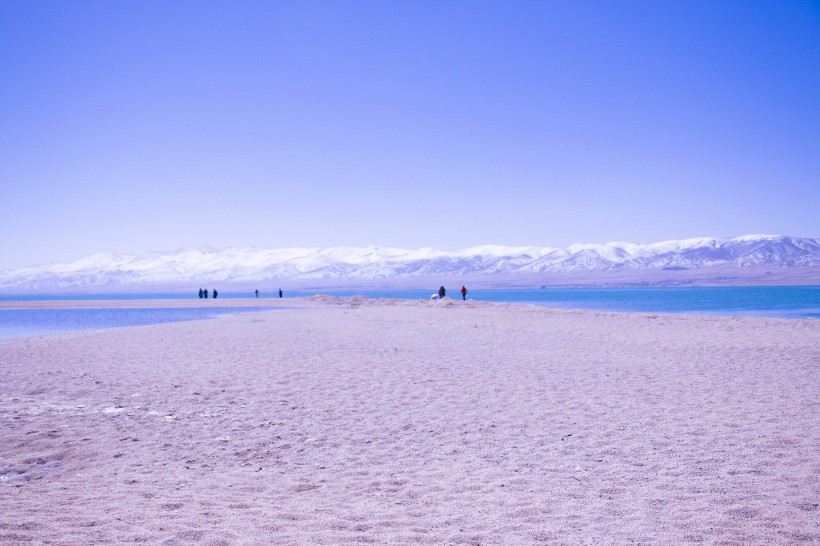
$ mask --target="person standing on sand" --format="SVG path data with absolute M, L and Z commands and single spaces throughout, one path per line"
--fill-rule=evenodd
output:
M 259 296 L 259 292 L 257 288 L 255 291 L 255 297 L 258 298 Z
M 280 300 L 283 296 L 283 293 L 281 289 L 281 287 L 278 292 L 278 293 Z
M 468 292 L 465 286 L 462 286 L 461 291 L 461 293 L 464 301 L 465 300 L 466 302 L 466 296 Z
M 213 289 L 213 299 L 216 299 L 218 295 L 218 293 L 216 289 Z
M 446 293 L 445 287 L 441 286 L 438 292 L 439 298 L 439 299 L 443 299 L 445 297 Z
M 207 289 L 205 289 L 203 290 L 204 298 L 207 299 L 208 299 L 208 295 L 209 293 Z
M 198 295 L 199 299 L 203 299 L 203 289 L 200 288 L 199 290 L 199 294 Z

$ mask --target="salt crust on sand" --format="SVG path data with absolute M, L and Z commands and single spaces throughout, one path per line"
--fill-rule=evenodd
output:
M 0 543 L 83 544 L 632 544 L 820 544 L 820 321 L 577 312 L 449 300 L 416 302 L 319 297 L 286 302 L 302 308 L 230 316 L 217 319 L 2 341 L 0 345 Z

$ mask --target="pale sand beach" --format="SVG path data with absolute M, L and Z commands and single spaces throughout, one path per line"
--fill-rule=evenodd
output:
M 636 544 L 820 544 L 820 321 L 600 313 L 454 300 L 410 302 L 316 297 L 309 300 L 221 300 L 219 305 L 279 305 L 299 308 L 234 315 L 215 319 L 0 341 L 0 544 Z M 129 303 L 174 306 L 178 302 Z M 93 302 L 94 306 L 119 305 L 123 302 Z

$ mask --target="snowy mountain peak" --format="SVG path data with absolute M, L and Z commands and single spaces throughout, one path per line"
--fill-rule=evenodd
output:
M 137 255 L 114 253 L 95 254 L 72 262 L 29 267 L 0 273 L 0 289 L 38 291 L 89 288 L 109 289 L 166 286 L 194 286 L 204 282 L 240 285 L 264 282 L 334 282 L 338 285 L 396 281 L 426 283 L 425 279 L 454 277 L 486 280 L 526 278 L 531 280 L 559 275 L 571 280 L 575 275 L 593 272 L 604 275 L 609 273 L 667 271 L 747 270 L 751 268 L 766 268 L 781 272 L 787 270 L 820 271 L 820 239 L 799 238 L 769 235 L 748 235 L 729 239 L 704 237 L 644 244 L 618 242 L 577 244 L 564 248 L 525 246 L 482 245 L 451 252 L 428 247 L 414 250 L 380 246 L 270 249 L 254 247 L 235 247 L 219 250 L 208 247 L 185 248 L 170 252 L 153 252 Z

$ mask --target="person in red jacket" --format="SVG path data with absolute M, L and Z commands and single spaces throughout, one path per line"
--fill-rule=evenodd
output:
M 461 291 L 461 295 L 462 293 L 463 300 L 466 300 L 466 296 L 468 292 L 465 286 L 462 286 Z

